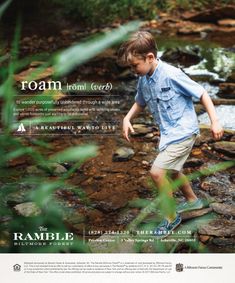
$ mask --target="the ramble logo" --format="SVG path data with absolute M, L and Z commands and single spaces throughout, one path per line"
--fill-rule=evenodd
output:
M 47 232 L 37 233 L 28 233 L 24 234 L 24 233 L 15 232 L 13 238 L 14 241 L 52 241 L 56 240 L 65 241 L 73 240 L 73 233 L 62 233 L 64 234 L 58 233 Z
M 25 128 L 23 124 L 24 123 L 21 123 L 18 128 L 17 131 L 18 132 L 22 133 L 27 131 L 25 129 Z
M 49 232 L 47 227 L 41 226 L 38 227 L 39 232 L 30 232 L 26 233 L 22 232 L 14 232 L 13 235 L 13 241 L 14 245 L 23 246 L 44 246 L 61 245 L 59 246 L 66 245 L 73 245 L 74 236 L 73 233 L 69 232 Z
M 176 265 L 176 271 L 178 272 L 182 272 L 183 270 L 183 264 L 179 263 L 177 264 Z
M 22 265 L 17 264 L 13 265 L 13 271 L 15 272 L 17 272 L 21 271 L 21 266 Z

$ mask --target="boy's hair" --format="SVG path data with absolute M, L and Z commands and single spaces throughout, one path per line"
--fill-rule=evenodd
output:
M 154 54 L 155 57 L 157 57 L 157 48 L 156 43 L 151 33 L 150 33 L 146 31 L 139 31 L 135 33 L 131 35 L 131 36 L 127 41 L 122 44 L 118 51 L 118 63 L 121 65 L 128 65 L 128 63 L 131 59 L 132 56 L 138 57 L 142 59 L 145 59 L 147 54 L 150 52 Z

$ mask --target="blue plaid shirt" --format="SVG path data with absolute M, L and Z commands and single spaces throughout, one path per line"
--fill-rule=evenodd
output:
M 180 69 L 170 65 L 158 59 L 158 64 L 154 72 L 151 76 L 146 75 L 139 78 L 135 100 L 140 106 L 144 107 L 147 105 L 155 121 L 159 126 L 161 136 L 159 146 L 160 151 L 164 150 L 169 144 L 178 143 L 188 138 L 194 134 L 199 133 L 198 122 L 193 103 L 192 98 L 199 100 L 205 90 L 201 85 L 192 80 L 183 72 Z

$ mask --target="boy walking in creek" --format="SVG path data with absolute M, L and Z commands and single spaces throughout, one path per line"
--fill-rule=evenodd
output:
M 119 50 L 119 61 L 131 67 L 132 69 L 139 77 L 135 102 L 123 120 L 123 135 L 130 143 L 129 132 L 135 132 L 130 121 L 136 116 L 147 106 L 160 130 L 160 135 L 159 152 L 149 172 L 161 195 L 168 197 L 163 197 L 160 204 L 164 217 L 163 221 L 154 229 L 154 234 L 159 237 L 166 236 L 181 223 L 180 212 L 201 209 L 203 206 L 202 200 L 198 199 L 186 177 L 181 171 L 182 167 L 189 155 L 199 131 L 197 118 L 193 104 L 192 97 L 200 100 L 208 113 L 211 123 L 211 130 L 214 140 L 220 140 L 223 134 L 223 130 L 218 121 L 213 103 L 205 89 L 197 83 L 189 78 L 184 72 L 179 69 L 164 62 L 157 58 L 157 50 L 155 41 L 153 37 L 149 32 L 139 31 L 132 35 L 129 40 L 123 43 Z M 167 176 L 168 171 L 172 174 L 173 179 L 180 179 L 184 181 L 180 188 L 186 200 L 185 202 L 180 204 L 176 207 Z

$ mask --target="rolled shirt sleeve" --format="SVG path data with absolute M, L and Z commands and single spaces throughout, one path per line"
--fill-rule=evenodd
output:
M 183 95 L 195 98 L 195 100 L 200 100 L 201 97 L 205 90 L 202 86 L 193 80 L 182 71 L 180 69 L 180 72 L 175 75 L 171 80 L 172 87 L 174 88 L 176 92 L 183 94 Z
M 141 107 L 145 107 L 146 105 L 146 103 L 144 99 L 143 93 L 141 89 L 141 78 L 139 78 L 137 86 L 137 92 L 135 98 L 135 102 L 141 106 Z

